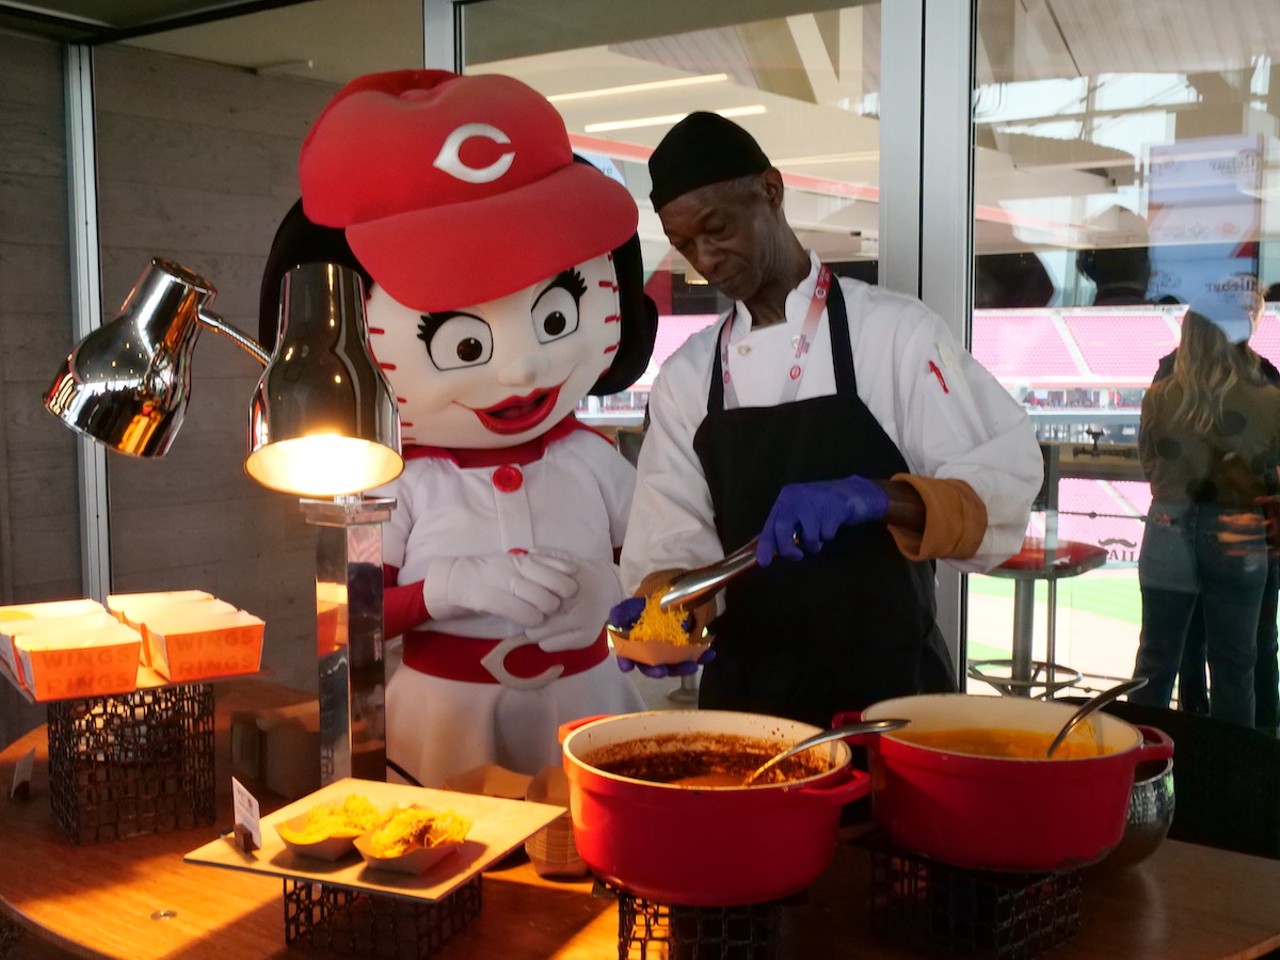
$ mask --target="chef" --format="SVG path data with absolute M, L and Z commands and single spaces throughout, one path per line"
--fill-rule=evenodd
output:
M 719 559 L 759 534 L 758 566 L 730 584 L 711 628 L 717 657 L 704 668 L 699 706 L 770 713 L 827 726 L 835 713 L 898 695 L 956 689 L 955 669 L 935 622 L 934 559 L 947 558 L 968 572 L 989 569 L 1020 549 L 1043 461 L 1025 411 L 955 340 L 941 319 L 916 300 L 831 273 L 797 238 L 783 215 L 783 179 L 747 131 L 716 114 L 697 112 L 673 126 L 650 156 L 653 204 L 671 245 L 734 305 L 723 321 L 694 336 L 665 363 L 650 395 L 648 431 L 640 453 L 637 489 L 621 561 L 624 583 L 642 597 L 678 572 Z M 620 626 L 635 618 L 637 601 L 628 600 L 610 612 Z M 699 610 L 695 630 L 715 611 Z
M 431 786 L 479 764 L 493 763 L 528 774 L 560 761 L 557 725 L 586 715 L 643 709 L 637 690 L 611 663 L 603 629 L 610 607 L 624 595 L 614 557 L 624 537 L 635 471 L 607 439 L 576 422 L 571 411 L 584 396 L 624 390 L 646 367 L 656 330 L 656 311 L 643 294 L 636 205 L 625 187 L 573 156 L 562 120 L 545 97 L 510 77 L 412 70 L 364 76 L 342 88 L 317 120 L 301 149 L 300 174 L 305 219 L 341 238 L 370 281 L 367 308 L 372 350 L 397 396 L 405 445 L 405 469 L 400 478 L 372 493 L 398 502 L 383 530 L 387 637 L 403 635 L 403 662 L 387 688 L 387 765 L 402 778 Z

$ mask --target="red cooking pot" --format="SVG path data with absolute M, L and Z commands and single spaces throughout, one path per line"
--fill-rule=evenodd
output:
M 778 749 L 822 731 L 812 725 L 756 714 L 705 710 L 647 712 L 588 720 L 563 738 L 564 765 L 570 786 L 570 810 L 579 854 L 598 876 L 631 894 L 663 903 L 696 906 L 728 906 L 761 903 L 792 895 L 806 888 L 829 864 L 835 845 L 840 807 L 868 793 L 870 782 L 867 774 L 851 769 L 849 748 L 843 741 L 827 744 L 805 754 L 816 773 L 786 782 L 740 786 L 681 786 L 612 773 L 595 766 L 602 757 L 672 748 L 721 750 L 737 740 L 766 741 Z
M 869 739 L 874 817 L 892 843 L 942 862 L 968 868 L 1008 871 L 1045 872 L 1084 866 L 1103 858 L 1122 838 L 1136 766 L 1150 760 L 1168 760 L 1174 745 L 1165 733 L 1150 727 L 1136 727 L 1106 713 L 1096 712 L 1072 736 L 1084 729 L 1100 755 L 1050 759 L 979 756 L 911 742 L 906 738 L 934 731 L 981 730 L 991 732 L 1024 731 L 1051 735 L 1061 728 L 1078 706 L 1019 698 L 943 694 L 906 697 L 876 703 L 861 714 L 865 720 L 903 716 L 911 721 L 910 727 Z

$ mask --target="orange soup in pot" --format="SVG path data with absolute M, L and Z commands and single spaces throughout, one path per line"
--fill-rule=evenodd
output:
M 929 748 L 968 755 L 1016 759 L 1078 759 L 1102 756 L 1114 752 L 1115 748 L 1099 744 L 1086 723 L 1071 734 L 1055 751 L 1052 758 L 1046 758 L 1046 752 L 1057 733 L 995 728 L 966 728 L 947 730 L 922 730 L 910 727 L 887 734 L 890 738 Z

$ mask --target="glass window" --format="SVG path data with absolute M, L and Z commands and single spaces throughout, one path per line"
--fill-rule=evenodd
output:
M 776 0 L 752 5 L 753 15 L 768 17 L 739 23 L 736 5 L 662 2 L 638 5 L 586 5 L 547 1 L 488 0 L 464 7 L 464 61 L 466 73 L 497 72 L 522 79 L 549 98 L 564 116 L 575 150 L 629 187 L 641 209 L 640 232 L 649 294 L 659 306 L 660 326 L 654 357 L 646 374 L 626 393 L 587 400 L 581 413 L 590 422 L 639 425 L 657 368 L 692 333 L 712 322 L 730 305 L 671 249 L 649 202 L 648 155 L 667 130 L 690 110 L 714 110 L 734 119 L 750 131 L 785 177 L 787 216 L 803 242 L 841 273 L 875 282 L 878 252 L 879 112 L 879 4 L 848 5 L 802 0 Z
M 1102 8 L 1093 0 L 1057 0 L 1051 5 L 981 1 L 975 90 L 976 180 L 973 352 L 1025 405 L 1040 437 L 1061 460 L 1056 513 L 1034 513 L 1028 534 L 1101 545 L 1109 554 L 1104 568 L 1059 582 L 1055 658 L 1094 678 L 1133 674 L 1143 610 L 1136 562 L 1152 529 L 1151 456 L 1138 457 L 1144 400 L 1158 371 L 1168 373 L 1181 340 L 1186 305 L 1237 290 L 1264 290 L 1269 301 L 1280 296 L 1280 244 L 1270 243 L 1277 224 L 1271 201 L 1280 86 L 1272 61 L 1277 33 L 1276 9 L 1265 1 L 1202 4 L 1191 22 L 1185 6 L 1144 0 Z M 1012 581 L 990 577 L 972 577 L 969 657 L 1008 656 Z M 1280 317 L 1269 303 L 1253 333 L 1231 334 L 1265 357 L 1280 358 Z M 1211 571 L 1204 569 L 1177 589 L 1199 596 Z M 1255 481 L 1275 484 L 1275 470 L 1258 453 Z M 1254 590 L 1229 593 L 1223 602 L 1234 607 L 1258 602 Z M 1036 626 L 1036 659 L 1045 658 L 1045 621 Z M 1269 651 L 1271 696 L 1275 696 L 1275 646 Z M 1203 488 L 1190 500 L 1213 500 Z M 1268 613 L 1274 639 L 1275 606 Z

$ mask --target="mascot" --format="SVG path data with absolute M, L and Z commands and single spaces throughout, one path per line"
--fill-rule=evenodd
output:
M 563 121 L 545 97 L 510 77 L 413 70 L 365 76 L 342 88 L 310 129 L 299 158 L 302 199 L 278 230 L 264 282 L 264 325 L 282 274 L 298 262 L 325 260 L 352 266 L 365 277 L 372 350 L 398 398 L 407 465 L 400 478 L 369 493 L 398 501 L 383 531 L 387 637 L 403 636 L 403 661 L 387 688 L 387 766 L 403 778 L 429 787 L 484 762 L 531 774 L 561 760 L 556 727 L 581 716 L 644 709 L 633 683 L 612 664 L 603 630 L 610 608 L 624 597 L 616 564 L 634 489 L 634 470 L 606 438 L 576 422 L 572 412 L 583 396 L 625 390 L 647 366 L 656 331 L 656 309 L 643 293 L 637 209 L 627 189 L 572 154 Z

